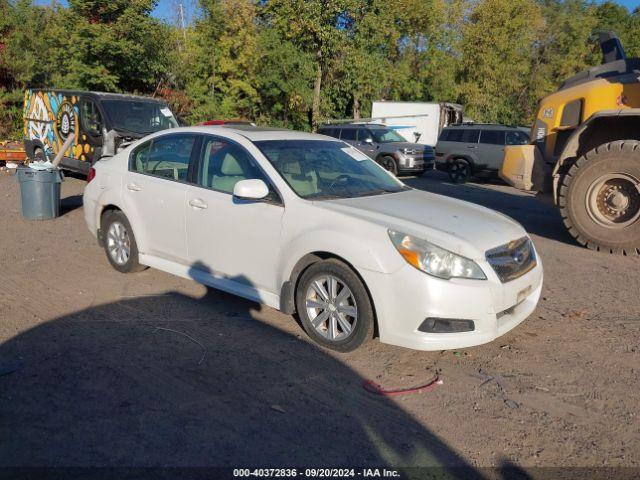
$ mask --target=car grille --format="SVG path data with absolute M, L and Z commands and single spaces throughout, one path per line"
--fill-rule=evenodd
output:
M 416 148 L 414 149 L 406 149 L 405 151 L 406 155 L 417 156 L 425 156 L 430 157 L 434 155 L 434 153 L 433 149 L 429 148 Z
M 498 276 L 502 283 L 506 283 L 522 276 L 534 268 L 537 264 L 535 252 L 531 241 L 527 236 L 497 247 L 486 252 L 486 259 Z

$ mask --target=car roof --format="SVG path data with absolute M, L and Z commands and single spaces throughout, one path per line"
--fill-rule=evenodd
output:
M 181 127 L 161 131 L 161 133 L 196 133 L 224 135 L 230 132 L 241 135 L 251 141 L 274 140 L 324 140 L 337 141 L 333 137 L 292 130 L 278 128 L 247 125 L 217 125 L 215 126 L 203 126 Z
M 463 123 L 461 124 L 450 125 L 444 128 L 447 129 L 472 129 L 495 130 L 503 130 L 507 129 L 514 130 L 521 130 L 521 128 L 517 126 L 511 126 L 498 124 L 484 123 Z
M 71 96 L 77 96 L 82 95 L 95 98 L 111 100 L 120 100 L 157 103 L 166 104 L 165 100 L 161 98 L 156 98 L 145 96 L 126 94 L 82 90 L 62 89 L 47 89 L 49 88 L 41 89 L 33 88 L 32 91 L 37 92 L 41 91 Z

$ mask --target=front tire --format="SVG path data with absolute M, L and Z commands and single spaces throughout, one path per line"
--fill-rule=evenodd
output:
M 374 324 L 373 308 L 367 290 L 358 276 L 347 265 L 337 260 L 331 259 L 314 263 L 301 276 L 296 291 L 296 308 L 305 331 L 315 342 L 327 348 L 340 352 L 348 352 L 356 349 L 373 336 Z
M 604 144 L 589 152 L 576 161 L 562 179 L 559 195 L 559 204 L 564 223 L 572 236 L 581 244 L 591 249 L 615 254 L 640 255 L 640 142 L 635 140 L 624 140 Z
M 391 173 L 396 176 L 398 175 L 398 166 L 394 158 L 390 156 L 385 156 L 380 159 L 380 163 L 385 169 Z
M 102 222 L 104 239 L 103 240 L 105 251 L 108 259 L 113 268 L 122 273 L 130 273 L 144 270 L 146 267 L 138 263 L 139 254 L 136 241 L 131 226 L 123 212 L 118 210 L 109 210 L 103 214 Z

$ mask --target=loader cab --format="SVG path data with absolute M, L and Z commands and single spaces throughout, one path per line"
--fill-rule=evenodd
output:
M 546 97 L 540 102 L 536 119 L 532 131 L 532 143 L 538 147 L 547 163 L 554 164 L 561 158 L 567 143 L 578 127 L 599 111 L 640 108 L 640 58 L 627 58 L 618 38 L 613 33 L 603 32 L 598 35 L 602 53 L 603 63 L 579 73 L 564 81 L 556 92 Z
M 603 64 L 589 69 L 574 76 L 563 83 L 558 91 L 544 98 L 540 103 L 531 138 L 532 144 L 516 147 L 506 147 L 500 176 L 516 188 L 538 192 L 557 205 L 567 230 L 579 244 L 595 250 L 624 255 L 640 255 L 640 58 L 628 59 L 614 34 L 600 34 L 600 43 L 603 53 Z
M 53 159 L 70 135 L 74 134 L 74 141 L 64 155 L 61 163 L 64 168 L 83 173 L 87 173 L 92 164 L 101 158 L 105 150 L 107 138 L 115 139 L 111 149 L 118 147 L 157 131 L 179 126 L 168 105 L 164 101 L 140 96 L 69 90 L 46 90 L 30 89 L 25 92 L 24 109 L 24 143 L 27 156 L 32 160 Z

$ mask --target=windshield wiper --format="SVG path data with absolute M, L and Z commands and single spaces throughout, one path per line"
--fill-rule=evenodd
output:
M 355 196 L 355 197 L 359 197 L 379 195 L 390 193 L 398 193 L 402 191 L 405 191 L 410 188 L 402 186 L 404 187 L 398 188 L 400 189 L 382 188 L 376 189 L 363 192 L 356 195 Z
M 313 194 L 306 197 L 304 197 L 308 200 L 322 200 L 337 199 L 350 198 L 344 195 L 330 194 Z

